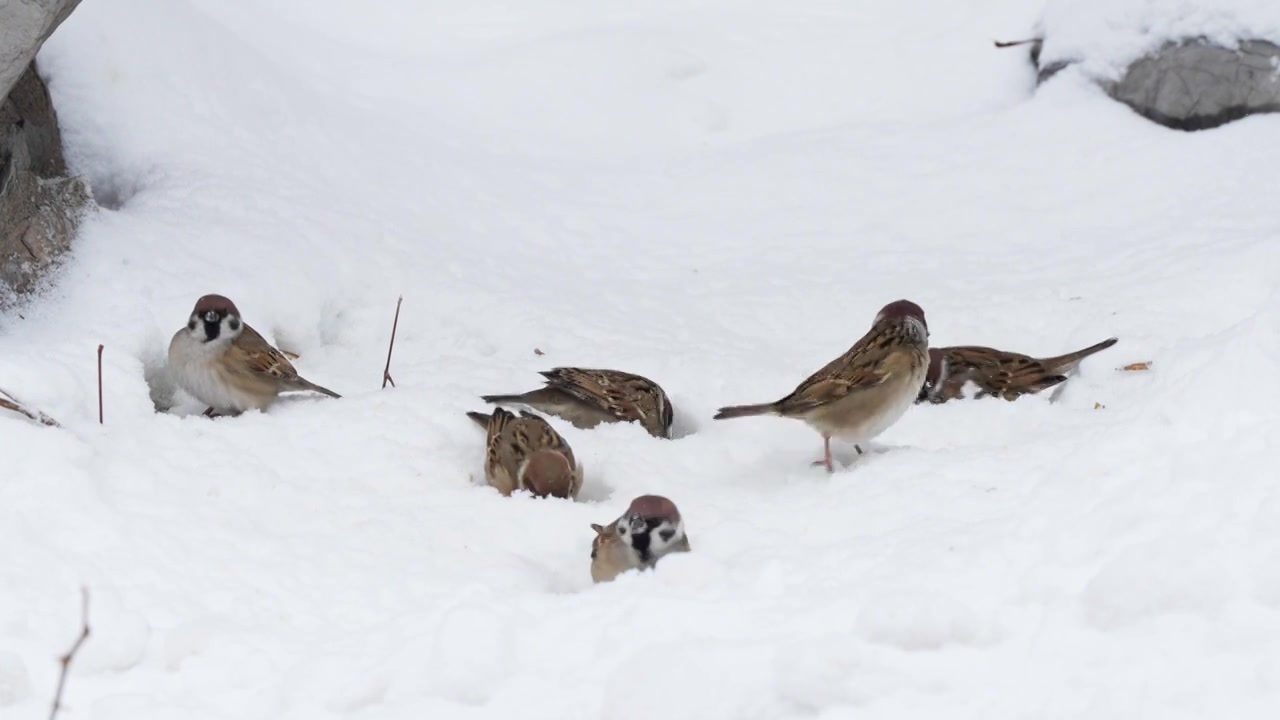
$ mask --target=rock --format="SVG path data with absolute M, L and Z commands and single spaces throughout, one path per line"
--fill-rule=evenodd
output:
M 1264 40 L 1249 40 L 1240 43 L 1238 50 L 1198 41 L 1166 44 L 1158 51 L 1131 64 L 1120 80 L 1104 87 L 1111 97 L 1126 104 L 1145 117 L 1168 127 L 1184 130 L 1209 129 L 1254 114 L 1280 111 L 1280 46 Z
M 1099 84 L 1112 98 L 1125 104 L 1144 117 L 1170 128 L 1189 131 L 1214 128 L 1250 115 L 1280 111 L 1280 44 L 1258 39 L 1240 41 L 1236 48 L 1220 46 L 1199 38 L 1166 43 L 1156 51 L 1130 63 L 1117 80 L 1100 80 Z M 1041 64 L 1042 41 L 1031 42 L 1030 57 L 1037 70 L 1037 83 L 1042 84 L 1073 63 L 1061 60 Z
M 89 189 L 82 177 L 67 177 L 56 117 L 49 94 L 32 63 L 0 106 L 0 304 L 32 289 L 45 271 L 68 249 L 85 210 L 92 205 Z
M 0 4 L 0 98 L 4 98 L 21 77 L 33 61 L 45 41 L 79 4 L 81 0 L 21 0 Z
M 55 110 L 47 88 L 38 74 L 34 59 L 45 40 L 78 4 L 79 0 L 27 0 L 0 4 L 0 306 L 12 301 L 17 294 L 28 292 L 68 248 L 86 209 L 93 206 L 88 186 L 81 177 L 68 177 Z

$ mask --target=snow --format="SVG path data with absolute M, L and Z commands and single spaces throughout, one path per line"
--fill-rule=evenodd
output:
M 1033 26 L 1043 8 L 1022 2 L 600 2 L 119 0 L 81 5 L 40 54 L 74 167 L 109 207 L 88 220 L 54 288 L 0 320 L 0 385 L 63 423 L 59 430 L 0 413 L 0 716 L 42 718 L 79 623 L 81 585 L 90 588 L 92 635 L 71 670 L 62 719 L 526 718 L 1271 718 L 1280 696 L 1280 499 L 1270 452 L 1280 428 L 1280 250 L 1273 192 L 1280 119 L 1260 116 L 1192 135 L 1145 122 L 1074 73 L 1038 90 L 1026 57 L 990 47 Z M 1047 356 L 1118 336 L 1117 346 L 1085 361 L 1060 396 L 916 406 L 860 456 L 841 445 L 836 475 L 812 467 L 821 439 L 801 423 L 771 417 L 712 422 L 717 406 L 775 399 L 860 337 L 882 304 L 905 296 L 923 305 L 935 345 L 980 344 Z M 552 366 L 618 367 L 660 381 L 676 404 L 676 440 L 654 439 L 632 424 L 580 430 L 553 418 L 587 469 L 580 502 L 502 497 L 482 483 L 483 434 L 464 417 L 484 393 L 524 391 Z M 200 294 L 228 294 L 266 339 L 299 354 L 298 370 L 344 398 L 299 395 L 237 418 L 208 420 L 182 395 L 171 413 L 163 353 Z M 608 521 L 642 493 L 666 494 L 681 507 L 694 551 L 598 587 L 589 581 L 590 523 Z M 396 297 L 404 294 L 390 387 L 379 389 Z M 97 424 L 94 352 L 104 344 L 105 425 Z M 1114 369 L 1151 360 L 1145 373 Z
M 1039 24 L 1044 41 L 1040 58 L 1041 66 L 1047 66 L 1059 62 L 1078 62 L 1080 71 L 1099 80 L 1118 80 L 1133 61 L 1155 51 L 1165 43 L 1201 39 L 1226 47 L 1235 47 L 1243 40 L 1267 40 L 1280 44 L 1280 5 L 1270 0 L 1046 0 L 1043 18 Z

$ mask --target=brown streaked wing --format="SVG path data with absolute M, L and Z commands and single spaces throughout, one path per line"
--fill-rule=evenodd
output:
M 237 351 L 241 353 L 247 367 L 252 371 L 286 379 L 293 379 L 299 377 L 296 369 L 282 353 L 271 345 L 254 329 L 245 322 L 241 333 L 232 344 L 231 351 Z
M 559 367 L 543 373 L 548 385 L 601 409 L 620 419 L 642 421 L 646 415 L 638 404 L 637 399 L 652 391 L 648 388 L 652 383 L 639 376 L 619 371 L 568 367 Z
M 515 469 L 519 464 L 510 464 L 512 433 L 516 418 L 513 414 L 502 408 L 496 408 L 490 418 L 487 430 L 486 467 L 489 482 L 504 495 L 508 495 L 516 489 Z
M 542 449 L 551 449 L 556 450 L 564 454 L 571 467 L 577 467 L 572 450 L 566 440 L 542 417 L 527 411 L 521 411 L 520 423 L 524 441 L 525 454 L 529 454 Z
M 779 402 L 786 413 L 804 412 L 842 398 L 853 392 L 878 386 L 896 372 L 911 371 L 911 361 L 903 335 L 895 330 L 885 331 L 874 327 L 846 352 L 804 380 L 791 395 Z
M 969 367 L 972 371 L 970 379 L 991 393 L 1001 395 L 1008 391 L 1026 392 L 1037 386 L 1053 375 L 1036 359 L 1026 355 L 978 346 L 960 346 L 947 349 L 951 365 L 959 367 Z

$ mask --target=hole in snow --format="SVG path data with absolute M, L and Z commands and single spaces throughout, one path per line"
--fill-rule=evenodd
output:
M 95 174 L 90 177 L 89 185 L 91 195 L 96 204 L 103 208 L 113 211 L 118 211 L 142 189 L 143 184 L 138 178 L 117 172 L 102 174 Z
M 582 486 L 577 497 L 577 502 L 603 502 L 609 500 L 612 496 L 614 491 L 613 487 L 605 483 L 598 477 L 592 475 L 588 469 L 587 473 Z
M 670 431 L 670 440 L 677 440 L 696 433 L 700 427 L 693 413 L 683 409 L 683 405 L 674 398 L 669 395 L 669 399 L 673 407 L 673 419 Z
M 168 370 L 167 359 L 167 345 L 161 345 L 162 349 L 155 349 L 156 343 L 149 343 L 148 346 L 153 348 L 140 358 L 143 366 L 144 379 L 149 389 L 149 395 L 156 412 L 171 412 L 178 403 L 178 389 Z

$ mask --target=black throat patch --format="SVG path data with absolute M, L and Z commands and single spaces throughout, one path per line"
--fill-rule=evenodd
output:
M 662 519 L 645 519 L 645 529 L 631 532 L 631 545 L 643 561 L 648 562 L 652 561 L 652 533 L 658 526 L 662 524 Z

